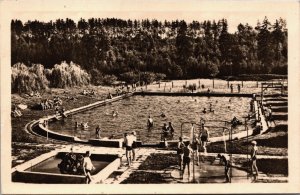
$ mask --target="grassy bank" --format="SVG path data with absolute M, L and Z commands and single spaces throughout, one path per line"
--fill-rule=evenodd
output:
M 29 109 L 33 106 L 45 99 L 52 99 L 57 95 L 63 102 L 62 106 L 67 110 L 83 106 L 103 99 L 107 97 L 108 91 L 114 92 L 113 88 L 106 87 L 102 87 L 90 86 L 88 87 L 78 87 L 70 89 L 53 89 L 42 94 L 41 93 L 41 97 L 31 97 L 27 95 L 23 94 L 22 95 L 16 94 L 12 94 L 12 105 L 24 104 L 28 106 L 28 108 L 22 111 L 22 116 L 18 118 L 12 118 L 11 122 L 12 126 L 12 142 L 20 142 L 41 143 L 45 143 L 45 139 L 37 138 L 36 136 L 30 135 L 23 130 L 26 124 L 33 120 L 36 120 L 42 117 L 47 115 L 51 115 L 55 114 L 54 108 L 45 110 L 41 110 Z M 89 90 L 94 90 L 96 95 L 83 95 L 81 94 L 84 89 Z

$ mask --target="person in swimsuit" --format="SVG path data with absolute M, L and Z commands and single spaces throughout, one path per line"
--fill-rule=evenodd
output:
M 134 141 L 132 136 L 127 134 L 126 132 L 124 135 L 124 141 L 126 152 L 126 156 L 128 164 L 128 166 L 131 166 L 132 158 L 133 154 L 132 156 L 132 147 L 133 141 Z
M 193 152 L 192 148 L 190 147 L 190 143 L 189 140 L 186 144 L 186 145 L 183 149 L 183 168 L 181 176 L 182 179 L 184 174 L 185 168 L 187 165 L 188 173 L 188 177 L 190 177 L 190 166 L 191 156 Z
M 208 129 L 204 126 L 204 123 L 202 123 L 201 126 L 201 132 L 199 136 L 201 141 L 201 144 L 204 150 L 204 154 L 205 153 L 207 152 L 206 147 L 209 137 L 209 133 Z
M 226 154 L 218 154 L 217 157 L 218 158 L 220 159 L 220 163 L 224 164 L 224 168 L 225 168 L 224 172 L 225 174 L 227 184 L 229 181 L 230 183 L 230 178 L 229 173 L 231 166 L 231 162 L 229 156 Z
M 95 168 L 91 161 L 90 156 L 91 155 L 90 151 L 86 151 L 86 154 L 83 160 L 83 170 L 84 174 L 86 177 L 86 183 L 88 184 L 92 182 L 92 179 L 91 172 L 94 168 L 95 170 Z
M 191 147 L 194 153 L 195 155 L 196 153 L 197 165 L 198 167 L 199 165 L 200 156 L 199 153 L 199 148 L 200 142 L 198 138 L 197 139 L 197 135 L 195 135 L 193 140 L 192 145 Z
M 100 138 L 100 134 L 101 130 L 100 125 L 97 125 L 96 129 L 95 130 L 97 140 L 98 139 Z
M 174 129 L 171 122 L 169 122 L 169 124 L 167 128 L 169 133 L 171 134 L 172 137 L 173 135 L 175 130 Z
M 185 143 L 184 145 L 182 137 L 179 137 L 179 141 L 177 145 L 177 150 L 178 160 L 179 168 L 180 172 L 182 170 L 183 158 L 183 148 L 185 147 Z
M 136 151 L 135 151 L 137 147 L 136 142 L 137 140 L 136 133 L 137 132 L 133 131 L 131 136 L 132 136 L 133 141 L 132 148 L 132 154 L 133 156 L 132 161 L 135 161 L 136 155 Z
M 149 115 L 147 123 L 148 130 L 149 130 L 153 127 L 154 123 L 153 120 L 150 115 Z
M 254 177 L 254 182 L 257 179 L 258 175 L 258 169 L 256 164 L 257 156 L 256 157 L 257 153 L 257 143 L 256 141 L 252 141 L 251 143 L 253 147 L 252 146 L 250 157 L 251 155 L 251 175 L 252 173 Z M 253 174 L 253 170 L 254 172 L 255 170 L 255 174 Z

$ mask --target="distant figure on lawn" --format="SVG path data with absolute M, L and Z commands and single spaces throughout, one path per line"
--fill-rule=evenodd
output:
M 233 93 L 233 84 L 230 85 L 231 93 Z
M 240 84 L 237 85 L 238 93 L 240 93 L 241 88 Z

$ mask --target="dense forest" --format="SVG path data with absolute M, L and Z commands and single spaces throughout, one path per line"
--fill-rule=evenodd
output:
M 145 77 L 155 75 L 159 78 L 176 79 L 184 79 L 204 77 L 216 77 L 245 74 L 287 74 L 287 34 L 286 21 L 280 17 L 272 25 L 266 17 L 254 27 L 247 24 L 239 24 L 235 33 L 228 33 L 228 23 L 225 18 L 218 21 L 205 21 L 201 22 L 195 21 L 188 23 L 182 20 L 170 21 L 146 20 L 125 20 L 113 18 L 99 19 L 100 18 L 81 19 L 76 23 L 70 19 L 60 19 L 48 22 L 30 21 L 23 24 L 20 20 L 12 20 L 11 25 L 11 65 L 22 63 L 29 67 L 35 64 L 42 64 L 45 70 L 53 68 L 62 62 L 78 64 L 87 72 L 92 84 L 102 84 L 105 77 L 124 80 L 130 83 L 137 82 L 142 73 Z

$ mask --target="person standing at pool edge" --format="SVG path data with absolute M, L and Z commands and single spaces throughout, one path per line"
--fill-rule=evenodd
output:
M 256 141 L 252 141 L 251 143 L 253 147 L 252 146 L 251 153 L 251 175 L 252 173 L 254 177 L 254 181 L 257 180 L 258 174 L 258 169 L 256 164 L 257 156 L 256 158 L 257 152 L 257 143 Z M 255 174 L 253 174 L 253 169 L 255 172 Z
M 201 141 L 201 144 L 204 150 L 204 153 L 207 153 L 206 147 L 209 137 L 209 133 L 208 129 L 204 126 L 204 123 L 202 123 L 201 126 L 201 131 L 199 136 Z
M 190 146 L 190 142 L 189 141 L 185 144 L 187 145 L 183 148 L 183 168 L 182 172 L 181 177 L 183 180 L 184 170 L 185 172 L 185 168 L 187 165 L 188 173 L 188 177 L 190 177 L 190 167 L 191 155 L 193 152 L 193 151 Z
M 94 168 L 95 170 L 95 168 L 92 163 L 90 157 L 91 154 L 90 151 L 86 151 L 86 154 L 83 160 L 83 170 L 84 174 L 86 177 L 86 183 L 88 184 L 92 182 L 92 179 L 91 172 Z
M 178 160 L 179 168 L 180 172 L 182 170 L 182 166 L 183 162 L 182 163 L 183 159 L 183 148 L 185 147 L 185 143 L 184 145 L 182 137 L 179 137 L 179 141 L 177 146 L 177 150 Z
M 100 134 L 101 128 L 100 130 L 100 125 L 97 125 L 95 132 L 96 134 L 96 138 L 99 139 L 100 138 Z
M 132 136 L 133 141 L 132 146 L 132 154 L 133 156 L 132 161 L 135 161 L 136 153 L 136 151 L 135 151 L 137 147 L 136 141 L 137 141 L 136 133 L 137 132 L 133 131 L 131 136 Z
M 126 152 L 126 156 L 128 164 L 128 166 L 131 166 L 132 158 L 132 151 L 133 137 L 129 135 L 126 132 L 124 135 L 124 141 Z

